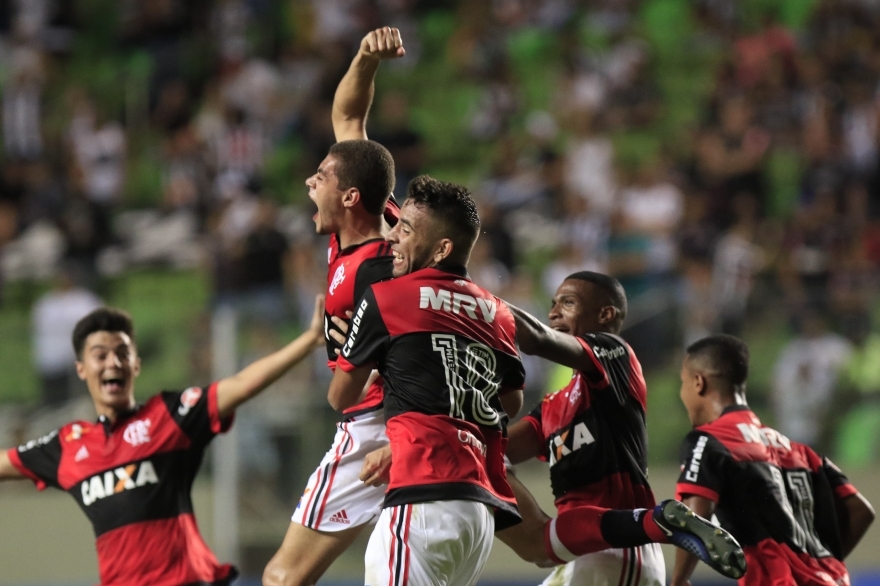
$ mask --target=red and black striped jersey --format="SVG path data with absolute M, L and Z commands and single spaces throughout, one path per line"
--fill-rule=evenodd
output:
M 546 396 L 542 401 L 524 420 L 533 426 L 543 445 L 541 458 L 549 462 L 552 488 L 559 512 L 578 506 L 589 505 L 618 509 L 627 508 L 654 507 L 655 501 L 647 477 L 646 386 L 639 361 L 628 344 L 615 334 L 597 333 L 577 338 L 596 366 L 595 375 L 575 371 L 569 384 L 561 390 Z
M 836 510 L 835 496 L 841 498 L 857 493 L 844 474 L 829 460 L 820 456 L 807 446 L 790 440 L 772 428 L 765 427 L 747 406 L 734 406 L 726 409 L 717 420 L 696 428 L 685 437 L 681 453 L 681 471 L 676 491 L 679 500 L 695 494 L 716 502 L 716 515 L 722 525 L 742 544 L 749 568 L 739 584 L 748 585 L 819 585 L 848 583 L 847 571 L 841 559 L 841 539 Z
M 337 366 L 347 370 L 362 366 L 377 367 L 385 382 L 386 431 L 393 453 L 386 506 L 437 500 L 477 500 L 496 508 L 496 525 L 499 530 L 520 520 L 503 464 L 507 418 L 500 403 L 500 395 L 523 387 L 524 371 L 515 346 L 515 322 L 505 303 L 471 282 L 464 267 L 446 266 L 426 269 L 370 286 L 359 304 Z
M 353 312 L 356 303 L 362 296 L 369 285 L 392 278 L 392 260 L 390 244 L 381 238 L 368 240 L 340 250 L 337 238 L 334 233 L 330 238 L 328 253 L 328 272 L 324 322 L 326 347 L 328 356 L 328 367 L 335 370 L 337 357 L 336 350 L 341 347 L 330 335 L 331 330 L 339 330 L 331 320 L 334 316 L 348 322 L 347 312 Z M 351 417 L 380 408 L 383 400 L 382 379 L 376 378 L 363 401 L 345 411 L 346 417 Z M 386 205 L 384 216 L 391 227 L 397 223 L 399 216 L 399 208 L 392 197 Z
M 104 416 L 94 423 L 81 421 L 68 424 L 44 437 L 8 451 L 9 458 L 19 471 L 34 481 L 40 490 L 50 486 L 64 490 L 71 494 L 90 521 L 95 532 L 101 584 L 105 586 L 177 586 L 193 584 L 225 585 L 235 578 L 237 571 L 230 565 L 219 563 L 198 532 L 190 495 L 193 482 L 207 445 L 215 435 L 228 429 L 232 419 L 219 419 L 215 384 L 206 389 L 193 387 L 181 392 L 162 392 L 112 424 Z

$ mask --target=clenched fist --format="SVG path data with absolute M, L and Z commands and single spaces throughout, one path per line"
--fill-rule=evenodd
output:
M 381 60 L 386 59 L 393 59 L 403 57 L 405 52 L 399 30 L 395 28 L 385 27 L 370 32 L 363 39 L 360 46 L 360 54 Z

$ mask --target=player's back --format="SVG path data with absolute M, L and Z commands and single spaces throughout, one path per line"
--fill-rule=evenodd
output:
M 506 391 L 521 389 L 525 374 L 515 346 L 515 326 L 511 312 L 503 302 L 469 280 L 464 267 L 450 266 L 425 269 L 370 287 L 357 308 L 339 363 L 341 367 L 376 363 L 385 381 L 386 432 L 392 447 L 393 455 L 386 506 L 412 502 L 455 499 L 476 500 L 515 512 L 514 501 L 503 470 L 506 420 L 500 397 Z
M 685 440 L 689 456 L 684 465 L 678 487 L 679 495 L 691 493 L 717 501 L 716 513 L 722 525 L 741 542 L 750 567 L 742 583 L 751 584 L 832 584 L 848 575 L 840 558 L 841 542 L 833 495 L 847 496 L 856 492 L 841 471 L 807 446 L 790 440 L 772 428 L 766 427 L 745 405 L 727 409 L 716 421 L 696 428 Z M 824 576 L 833 578 L 829 583 Z

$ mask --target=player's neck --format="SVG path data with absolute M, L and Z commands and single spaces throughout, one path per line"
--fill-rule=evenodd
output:
M 343 249 L 356 245 L 369 240 L 384 238 L 390 228 L 383 217 L 377 217 L 370 215 L 351 214 L 347 218 L 347 220 L 337 233 L 340 248 Z
M 112 423 L 115 423 L 120 417 L 130 413 L 135 409 L 136 403 L 133 397 L 132 397 L 128 405 L 122 407 L 99 404 L 96 401 L 95 406 L 96 412 L 99 417 L 104 417 Z

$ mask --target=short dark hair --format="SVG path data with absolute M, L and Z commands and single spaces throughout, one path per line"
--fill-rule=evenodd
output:
M 393 158 L 387 149 L 377 142 L 363 139 L 341 141 L 331 146 L 328 153 L 337 159 L 336 173 L 339 190 L 345 190 L 354 187 L 359 190 L 364 210 L 373 215 L 382 215 L 388 199 L 395 188 L 395 168 Z
M 415 205 L 428 208 L 436 218 L 443 222 L 444 236 L 451 239 L 454 245 L 453 252 L 454 260 L 465 263 L 478 236 L 481 223 L 476 205 L 468 189 L 460 185 L 435 179 L 426 174 L 415 178 L 408 184 L 407 199 Z
M 628 308 L 626 293 L 621 283 L 615 278 L 605 274 L 589 271 L 580 271 L 567 276 L 566 280 L 572 279 L 585 281 L 593 284 L 601 290 L 606 296 L 605 303 L 614 306 L 618 311 L 618 326 L 622 324 L 626 316 Z
M 734 387 L 739 387 L 745 384 L 748 378 L 749 360 L 749 350 L 745 343 L 732 335 L 719 334 L 703 338 L 690 345 L 686 351 L 689 358 L 703 360 L 717 377 L 727 382 Z
M 134 341 L 134 328 L 131 316 L 126 312 L 119 309 L 108 307 L 102 307 L 93 311 L 78 321 L 73 331 L 72 342 L 77 358 L 81 360 L 86 340 L 92 333 L 103 331 L 125 333 Z

